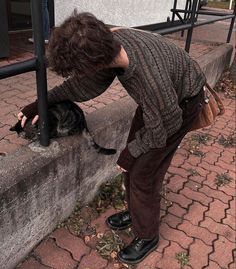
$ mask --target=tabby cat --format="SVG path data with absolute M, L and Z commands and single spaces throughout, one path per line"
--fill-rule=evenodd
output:
M 66 100 L 61 102 L 50 105 L 48 110 L 49 130 L 49 134 L 50 138 L 62 137 L 72 135 L 77 133 L 83 135 L 87 140 L 89 145 L 95 148 L 97 152 L 103 154 L 107 155 L 111 155 L 116 153 L 116 149 L 107 149 L 100 146 L 96 143 L 92 137 L 89 132 L 84 114 L 82 109 L 70 100 Z M 40 135 L 39 128 L 38 124 L 32 125 L 32 119 L 28 119 L 23 129 L 21 126 L 21 121 L 18 121 L 14 126 L 10 128 L 10 131 L 15 131 L 20 136 L 26 139 L 33 141 L 38 140 Z

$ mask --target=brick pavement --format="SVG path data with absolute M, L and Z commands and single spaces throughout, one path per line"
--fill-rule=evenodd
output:
M 187 135 L 177 152 L 165 180 L 165 199 L 162 203 L 162 220 L 160 233 L 161 235 L 159 247 L 141 263 L 135 267 L 139 269 L 178 269 L 182 267 L 178 261 L 187 261 L 183 268 L 202 269 L 235 269 L 234 259 L 235 251 L 235 180 L 224 186 L 217 186 L 216 181 L 217 176 L 224 174 L 229 175 L 235 179 L 235 151 L 233 147 L 225 147 L 219 143 L 219 139 L 222 134 L 226 139 L 235 128 L 235 101 L 224 97 L 224 103 L 227 109 L 226 114 L 216 121 L 213 126 Z M 18 265 L 17 269 L 95 269 L 128 268 L 124 265 L 119 263 L 114 256 L 109 260 L 103 258 L 96 252 L 97 236 L 78 236 L 72 231 L 65 228 L 58 228 L 44 239 L 29 255 L 23 263 Z M 1 94 L 0 107 L 0 151 L 10 155 L 18 148 L 28 143 L 8 132 L 9 126 L 16 121 L 15 115 L 21 107 L 35 99 L 35 76 L 33 72 L 0 81 L 0 90 Z M 85 113 L 89 113 L 125 96 L 126 93 L 118 82 L 114 82 L 107 92 L 93 100 L 80 104 Z M 106 212 L 92 220 L 92 224 L 97 227 L 98 238 L 109 230 L 104 224 L 105 217 L 116 210 L 110 207 Z M 191 148 L 194 133 L 209 138 L 204 144 L 200 143 L 197 150 Z M 200 55 L 208 52 L 212 47 L 205 44 L 195 43 L 196 48 L 194 57 L 197 59 Z M 50 88 L 61 82 L 61 78 L 48 71 L 48 83 Z M 123 233 L 119 234 L 126 243 L 132 239 Z M 182 253 L 184 258 L 177 259 L 177 255 Z M 22 56 L 26 59 L 30 54 Z M 176 42 L 181 45 L 181 41 Z M 16 57 L 13 61 L 17 61 Z
M 159 247 L 142 262 L 135 266 L 129 268 L 143 269 L 178 269 L 182 268 L 195 269 L 235 269 L 235 234 L 236 230 L 235 219 L 235 151 L 233 146 L 226 147 L 220 144 L 219 139 L 222 134 L 226 139 L 235 129 L 235 101 L 222 96 L 226 109 L 226 114 L 217 120 L 212 127 L 189 133 L 179 147 L 165 179 L 164 186 L 165 199 L 162 199 L 162 210 Z M 88 236 L 76 235 L 74 231 L 65 227 L 58 228 L 41 242 L 30 254 L 23 263 L 18 265 L 17 269 L 92 269 L 128 268 L 125 264 L 119 263 L 115 257 L 108 259 L 102 258 L 96 250 L 97 243 L 102 235 L 109 233 L 109 228 L 103 223 L 107 216 L 117 211 L 111 206 L 103 213 L 91 219 L 91 213 L 86 207 L 82 209 L 80 217 L 89 216 L 92 227 L 96 227 L 96 235 Z M 216 183 L 217 174 L 231 175 L 232 179 L 228 184 L 219 186 Z M 123 232 L 117 232 L 126 243 L 133 239 Z M 191 146 L 193 139 L 199 138 L 198 148 L 194 151 Z M 186 265 L 183 259 L 176 257 L 181 253 L 186 259 Z M 183 266 L 179 265 L 182 260 Z

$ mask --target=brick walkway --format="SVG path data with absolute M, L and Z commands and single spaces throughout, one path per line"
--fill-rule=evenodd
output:
M 159 247 L 141 263 L 135 267 L 129 268 L 146 269 L 181 269 L 177 258 L 179 254 L 179 260 L 188 264 L 182 267 L 187 269 L 235 269 L 233 258 L 235 251 L 235 151 L 233 147 L 224 147 L 220 141 L 224 141 L 221 136 L 229 139 L 230 135 L 235 128 L 235 101 L 225 98 L 224 103 L 227 109 L 226 114 L 216 121 L 212 127 L 196 132 L 189 133 L 182 143 L 175 156 L 165 180 L 164 197 L 162 201 L 162 220 L 160 232 L 161 236 Z M 106 217 L 115 212 L 114 208 L 110 207 L 98 217 L 91 220 L 91 225 L 96 227 L 96 236 L 77 237 L 74 232 L 65 228 L 58 228 L 38 245 L 18 269 L 47 269 L 51 268 L 58 269 L 95 269 L 128 268 L 124 265 L 119 263 L 115 258 L 108 260 L 102 258 L 96 251 L 97 238 L 107 233 L 109 230 L 104 223 Z M 216 184 L 216 179 L 220 177 L 227 179 L 229 175 L 233 180 L 225 185 Z M 119 232 L 120 237 L 127 243 L 131 240 L 124 232 Z M 84 207 L 81 212 L 81 218 L 91 213 Z
M 235 269 L 233 258 L 235 254 L 235 180 L 229 181 L 227 185 L 217 186 L 216 179 L 227 179 L 227 175 L 235 179 L 235 151 L 233 147 L 223 147 L 221 135 L 228 141 L 231 133 L 235 128 L 235 101 L 225 98 L 224 103 L 227 109 L 226 114 L 219 119 L 213 126 L 200 132 L 190 133 L 184 140 L 177 152 L 165 180 L 165 198 L 162 203 L 162 221 L 160 233 L 161 237 L 159 247 L 135 268 L 142 269 L 177 269 L 181 268 L 179 261 L 188 263 L 183 268 L 202 269 Z M 103 259 L 96 251 L 96 241 L 93 236 L 85 237 L 80 237 L 65 228 L 59 228 L 42 241 L 30 254 L 24 262 L 16 268 L 21 269 L 89 269 L 128 268 L 120 263 L 114 258 L 110 260 Z M 8 131 L 10 125 L 14 124 L 16 120 L 15 116 L 21 107 L 35 99 L 35 76 L 33 72 L 0 81 L 0 151 L 11 155 L 16 149 L 28 143 Z M 126 93 L 118 82 L 114 81 L 111 87 L 102 95 L 90 101 L 80 104 L 85 113 L 89 113 L 125 96 Z M 106 212 L 92 220 L 91 225 L 96 227 L 97 236 L 100 237 L 109 230 L 104 223 L 106 217 L 116 211 L 110 207 Z M 213 46 L 194 42 L 192 52 L 195 59 L 211 50 Z M 50 88 L 60 83 L 61 79 L 48 71 L 48 83 Z M 125 233 L 119 234 L 126 243 L 131 240 Z M 30 50 L 24 54 L 23 59 L 30 57 Z M 1 61 L 0 65 L 5 65 L 7 61 Z M 183 45 L 181 41 L 176 41 L 178 45 Z M 12 61 L 18 61 L 17 55 Z M 85 207 L 83 214 L 87 215 Z

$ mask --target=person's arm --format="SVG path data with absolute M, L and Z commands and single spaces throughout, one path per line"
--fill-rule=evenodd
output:
M 55 87 L 48 91 L 48 101 L 49 105 L 58 102 L 65 100 L 69 100 L 79 102 L 83 102 L 94 98 L 98 96 L 104 92 L 111 84 L 116 76 L 114 69 L 106 69 L 99 71 L 95 74 L 90 76 L 85 76 L 80 78 L 78 77 L 72 77 L 63 82 L 61 85 Z M 38 114 L 37 101 L 36 101 L 28 105 L 21 110 L 22 114 L 27 118 L 32 117 Z

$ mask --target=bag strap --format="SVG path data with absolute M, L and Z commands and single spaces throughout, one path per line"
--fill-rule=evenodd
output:
M 223 103 L 220 98 L 216 91 L 206 82 L 205 87 L 206 85 L 206 87 L 210 93 L 215 99 L 218 105 L 220 111 L 219 115 L 223 115 L 225 113 L 225 109 Z

